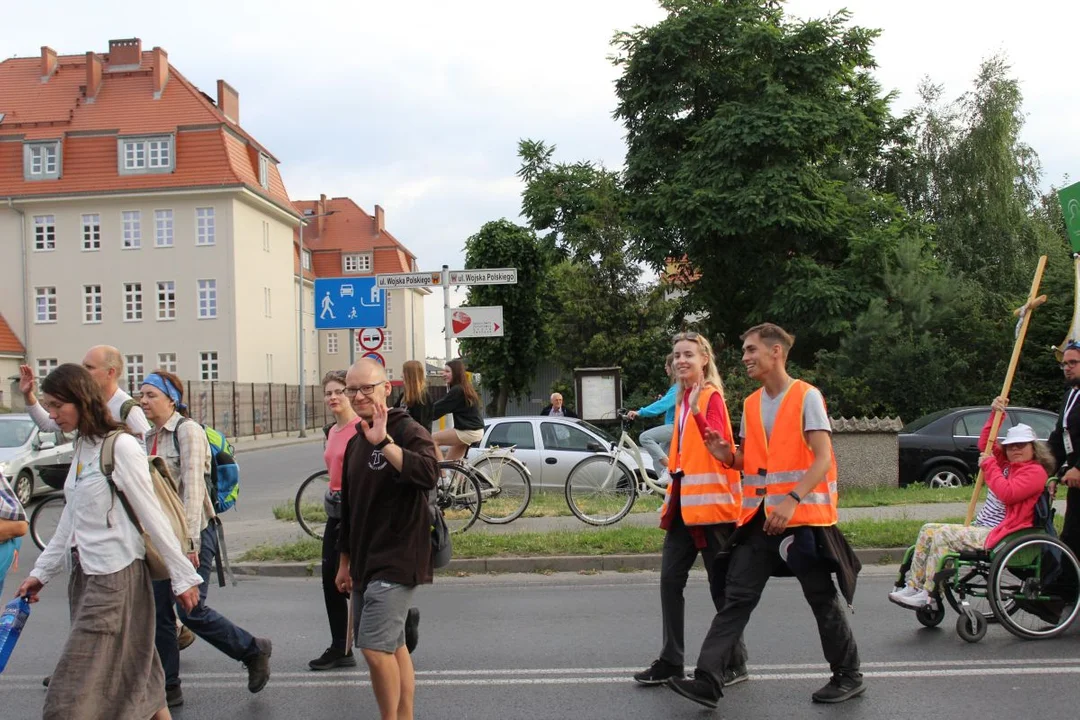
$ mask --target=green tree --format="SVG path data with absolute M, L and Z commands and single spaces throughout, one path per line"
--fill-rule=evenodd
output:
M 471 370 L 482 374 L 483 384 L 493 390 L 493 402 L 488 411 L 497 416 L 503 415 L 510 396 L 520 396 L 529 390 L 540 360 L 547 350 L 547 338 L 542 318 L 541 292 L 546 280 L 546 257 L 533 231 L 503 219 L 486 223 L 479 232 L 466 240 L 466 268 L 499 267 L 514 267 L 518 269 L 518 283 L 513 285 L 470 286 L 466 306 L 502 306 L 505 325 L 503 337 L 462 339 L 460 345 L 462 355 L 467 358 Z

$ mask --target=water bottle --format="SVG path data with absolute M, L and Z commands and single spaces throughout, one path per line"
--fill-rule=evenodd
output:
M 31 610 L 29 601 L 23 596 L 12 600 L 5 607 L 3 612 L 0 616 L 0 673 L 2 673 L 12 653 Z

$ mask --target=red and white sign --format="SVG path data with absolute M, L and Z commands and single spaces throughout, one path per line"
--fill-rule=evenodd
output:
M 450 336 L 460 338 L 499 337 L 504 336 L 503 306 L 484 306 L 453 309 L 449 314 Z
M 364 328 L 359 331 L 358 337 L 358 341 L 361 348 L 366 351 L 375 351 L 382 347 L 384 340 L 384 334 L 382 328 Z
M 365 353 L 362 357 L 374 360 L 385 367 L 386 363 L 384 357 L 379 353 L 374 351 Z

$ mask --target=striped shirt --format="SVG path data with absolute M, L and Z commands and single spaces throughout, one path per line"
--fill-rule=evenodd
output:
M 998 526 L 1005 519 L 1006 511 L 1006 507 L 988 487 L 986 499 L 982 507 L 979 511 L 973 523 L 974 526 L 993 528 Z
M 26 514 L 20 502 L 2 474 L 0 474 L 0 519 L 12 521 L 26 521 Z

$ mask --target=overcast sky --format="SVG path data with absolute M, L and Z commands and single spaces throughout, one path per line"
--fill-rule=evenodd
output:
M 610 39 L 616 31 L 655 23 L 663 16 L 654 0 L 485 0 L 431 1 L 309 0 L 299 3 L 276 0 L 189 0 L 181 5 L 113 0 L 52 0 L 45 19 L 35 3 L 7 3 L 0 26 L 0 52 L 4 57 L 37 55 L 42 44 L 65 54 L 107 51 L 109 39 L 139 36 L 145 49 L 162 45 L 174 66 L 213 97 L 217 78 L 224 78 L 240 92 L 241 124 L 280 158 L 286 185 L 293 199 L 348 195 L 369 212 L 377 202 L 386 209 L 388 229 L 418 256 L 421 269 L 463 266 L 463 241 L 489 219 L 516 218 L 521 207 L 515 144 L 524 137 L 556 143 L 560 160 L 593 159 L 615 169 L 623 163 L 622 128 L 610 117 L 615 105 Z M 1061 0 L 1020 3 L 1013 0 L 789 0 L 788 14 L 815 18 L 847 6 L 858 25 L 883 29 L 875 50 L 882 86 L 899 91 L 896 113 L 911 107 L 919 80 L 929 74 L 952 98 L 967 90 L 982 58 L 1005 51 L 1022 83 L 1028 122 L 1024 137 L 1043 159 L 1045 186 L 1080 174 L 1080 85 L 1073 75 L 1080 2 Z M 441 293 L 428 297 L 427 353 L 442 355 Z

